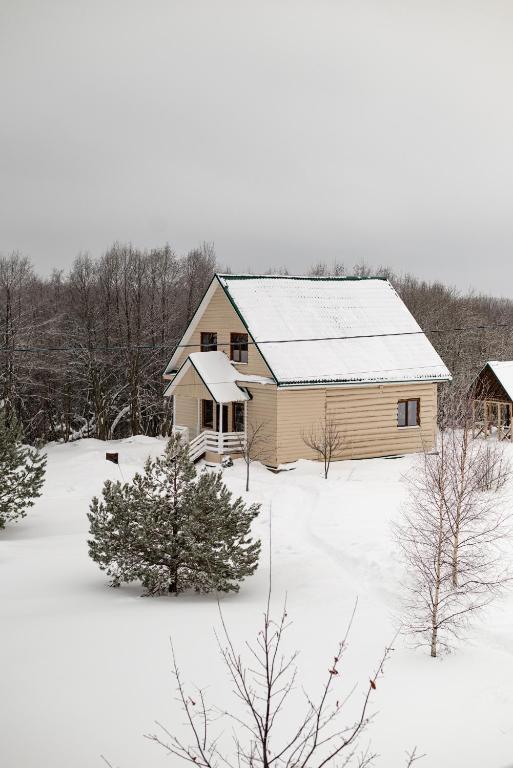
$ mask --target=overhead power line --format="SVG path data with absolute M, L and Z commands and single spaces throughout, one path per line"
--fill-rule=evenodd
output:
M 508 323 L 503 324 L 481 325 L 438 329 L 438 328 L 424 330 L 335 336 L 282 339 L 271 339 L 255 341 L 249 339 L 243 344 L 258 346 L 273 344 L 300 343 L 327 341 L 338 341 L 377 338 L 412 336 L 440 333 L 438 334 L 446 334 L 505 328 L 513 329 L 512 325 Z M 200 343 L 190 344 L 138 345 L 116 345 L 105 347 L 91 347 L 86 345 L 60 346 L 22 346 L 10 347 L 6 346 L 0 347 L 0 352 L 84 352 L 106 352 L 110 353 L 129 350 L 136 351 L 158 351 L 197 348 L 201 347 Z M 231 341 L 218 342 L 217 347 L 230 347 Z

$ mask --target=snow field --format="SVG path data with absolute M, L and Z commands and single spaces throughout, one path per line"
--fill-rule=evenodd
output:
M 216 647 L 213 629 L 220 627 L 215 596 L 141 598 L 138 585 L 108 589 L 105 576 L 87 556 L 88 502 L 107 479 L 130 478 L 148 456 L 162 451 L 164 441 L 139 437 L 108 443 L 92 440 L 49 446 L 47 480 L 42 498 L 24 520 L 0 533 L 0 649 L 3 661 L 0 706 L 0 765 L 4 768 L 90 768 L 103 765 L 101 753 L 118 768 L 155 768 L 178 764 L 142 737 L 155 730 L 154 719 L 177 731 L 184 720 L 175 701 L 168 640 L 172 636 L 185 682 L 205 686 L 210 700 L 222 706 L 233 703 L 230 686 Z M 258 573 L 243 584 L 239 594 L 222 598 L 223 613 L 238 646 L 258 632 L 266 598 L 269 570 L 269 518 L 272 532 L 273 606 L 277 617 L 286 594 L 291 625 L 285 647 L 300 650 L 301 681 L 312 695 L 320 686 L 358 597 L 358 609 L 338 682 L 341 696 L 359 683 L 347 710 L 357 706 L 384 648 L 394 636 L 404 575 L 391 537 L 390 522 L 398 513 L 405 491 L 402 477 L 415 466 L 415 456 L 393 460 L 381 459 L 335 464 L 325 482 L 320 465 L 302 460 L 292 470 L 275 475 L 254 464 L 248 500 L 263 503 L 254 531 L 265 543 Z M 424 650 L 412 650 L 401 636 L 372 703 L 376 716 L 361 745 L 371 740 L 380 768 L 402 768 L 405 750 L 416 746 L 428 756 L 418 764 L 424 768 L 505 768 L 513 757 L 513 590 L 480 619 L 454 653 L 433 661 Z M 223 474 L 230 489 L 244 497 L 244 465 L 239 460 Z M 121 469 L 105 460 L 105 451 L 119 451 Z M 299 690 L 291 705 L 297 711 Z

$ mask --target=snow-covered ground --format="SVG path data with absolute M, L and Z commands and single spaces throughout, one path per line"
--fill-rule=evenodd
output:
M 92 440 L 48 447 L 48 471 L 44 494 L 26 519 L 0 533 L 0 765 L 4 768 L 90 768 L 103 765 L 100 754 L 120 768 L 155 768 L 177 764 L 142 736 L 155 729 L 154 719 L 176 729 L 182 721 L 170 672 L 169 640 L 172 636 L 185 680 L 209 687 L 210 698 L 220 705 L 230 702 L 230 688 L 212 634 L 219 621 L 215 598 L 195 595 L 141 599 L 139 586 L 108 589 L 105 577 L 87 557 L 87 511 L 90 497 L 99 492 L 105 478 L 119 479 L 119 468 L 105 461 L 105 451 L 118 450 L 125 480 L 141 467 L 146 456 L 162 451 L 163 441 L 141 437 L 107 444 Z M 325 674 L 334 649 L 345 628 L 357 595 L 359 602 L 348 651 L 337 686 L 346 693 L 357 680 L 362 687 L 354 694 L 356 703 L 385 646 L 393 636 L 403 574 L 390 535 L 390 520 L 396 515 L 405 491 L 402 477 L 416 459 L 409 457 L 334 464 L 327 482 L 317 464 L 301 461 L 294 470 L 275 475 L 255 464 L 249 498 L 264 504 L 254 531 L 266 542 L 258 574 L 244 583 L 239 594 L 223 598 L 223 610 L 236 642 L 252 638 L 259 626 L 268 583 L 269 515 L 272 519 L 273 590 L 277 609 L 286 592 L 292 625 L 287 638 L 290 649 L 300 648 L 299 666 L 307 689 L 314 690 Z M 453 654 L 432 661 L 424 650 L 413 651 L 401 637 L 374 698 L 375 721 L 367 732 L 382 768 L 402 768 L 405 750 L 415 745 L 428 756 L 419 763 L 424 768 L 502 768 L 513 763 L 513 587 L 512 593 L 492 607 Z M 243 465 L 238 462 L 224 473 L 228 486 L 243 495 Z

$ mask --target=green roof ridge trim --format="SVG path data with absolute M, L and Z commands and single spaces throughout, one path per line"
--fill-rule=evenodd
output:
M 276 279 L 290 280 L 307 281 L 358 281 L 375 280 L 388 281 L 388 278 L 383 276 L 355 276 L 351 275 L 343 276 L 305 276 L 283 275 L 261 275 L 239 274 L 234 274 L 216 273 L 217 278 L 225 280 L 237 280 Z

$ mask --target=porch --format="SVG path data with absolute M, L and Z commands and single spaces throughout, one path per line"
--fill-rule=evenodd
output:
M 248 402 L 251 398 L 249 391 L 241 382 L 257 381 L 262 383 L 262 377 L 253 377 L 240 373 L 223 352 L 211 351 L 190 354 L 173 377 L 165 392 L 165 396 L 173 396 L 173 424 L 176 432 L 180 432 L 189 444 L 191 457 L 194 461 L 204 455 L 207 461 L 221 462 L 224 456 L 238 454 L 244 451 L 247 439 L 247 418 Z
M 232 455 L 240 454 L 244 448 L 245 436 L 243 432 L 237 432 L 225 433 L 208 430 L 204 430 L 191 439 L 188 440 L 189 444 L 189 458 L 194 462 L 204 456 L 214 463 L 220 463 L 224 457 Z M 177 425 L 175 428 L 176 433 L 188 435 L 189 429 Z
M 487 438 L 493 436 L 500 440 L 512 440 L 512 402 L 506 402 L 502 400 L 482 399 L 475 399 L 473 402 L 473 437 L 481 436 Z
M 220 463 L 228 456 L 240 454 L 244 451 L 246 439 L 247 409 L 247 400 L 231 402 L 218 402 L 209 397 L 207 392 L 202 393 L 205 397 L 189 397 L 189 391 L 185 390 L 180 395 L 174 394 L 173 401 L 173 417 L 174 431 L 182 436 L 183 440 L 189 444 L 189 454 L 192 461 L 196 461 L 203 456 L 207 462 Z
M 180 434 L 183 440 L 189 444 L 189 455 L 193 462 L 204 456 L 208 462 L 219 463 L 227 456 L 241 454 L 244 450 L 246 441 L 247 401 L 242 402 L 218 403 L 213 400 L 204 398 L 189 398 L 175 395 L 173 404 L 174 432 Z

